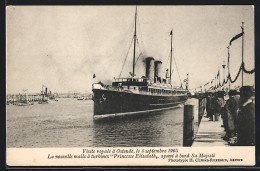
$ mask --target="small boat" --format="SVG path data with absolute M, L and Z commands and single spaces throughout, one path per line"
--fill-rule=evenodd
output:
M 48 100 L 42 100 L 38 101 L 38 104 L 47 104 L 48 102 Z
M 84 100 L 84 97 L 78 97 L 77 100 Z

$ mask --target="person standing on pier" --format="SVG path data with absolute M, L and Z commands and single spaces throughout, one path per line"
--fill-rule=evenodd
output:
M 213 120 L 217 121 L 218 119 L 218 115 L 217 117 L 219 110 L 219 106 L 217 102 L 217 92 L 215 92 L 213 93 L 212 102 L 212 121 L 215 121 Z
M 252 100 L 251 98 L 254 94 L 253 87 L 251 86 L 244 86 L 240 88 L 240 104 L 238 116 L 238 127 L 237 132 L 238 130 L 237 144 L 235 145 L 242 146 L 251 146 L 255 145 L 255 105 Z
M 206 101 L 206 105 L 207 117 L 211 118 L 210 119 L 209 121 L 213 121 L 213 102 L 212 104 L 213 100 L 212 94 L 210 91 L 207 95 Z
M 224 92 L 226 91 L 219 91 L 218 94 L 218 100 L 221 107 L 220 112 L 220 114 L 223 120 L 223 124 L 225 124 L 224 127 L 226 126 L 227 128 L 227 118 L 225 108 L 224 109 L 225 103 L 226 103 L 224 98 L 226 93 Z
M 224 107 L 224 95 L 221 95 L 224 93 L 220 92 L 216 92 L 214 93 L 213 104 L 213 108 L 214 108 L 213 112 L 214 110 L 213 114 L 215 118 L 215 121 L 219 121 L 219 117 L 221 112 L 222 107 Z
M 237 123 L 237 119 L 239 103 L 239 95 L 238 95 L 236 90 L 230 90 L 229 93 L 229 98 L 226 103 L 224 109 L 225 109 L 226 119 L 226 134 L 224 138 L 222 139 L 229 140 L 231 138 L 236 136 Z
M 212 103 L 213 107 L 213 120 L 218 121 L 219 119 L 219 114 L 221 107 L 219 103 L 218 98 L 217 92 L 214 92 L 213 97 Z

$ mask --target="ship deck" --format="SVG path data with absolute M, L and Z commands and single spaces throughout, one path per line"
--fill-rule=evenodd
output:
M 182 93 L 162 93 L 158 92 L 142 91 L 134 91 L 133 89 L 133 91 L 125 89 L 116 88 L 110 87 L 109 88 L 107 87 L 102 89 L 93 88 L 92 90 L 94 89 L 108 91 L 118 92 L 122 92 L 130 94 L 137 94 L 151 96 L 151 95 L 154 96 L 183 96 L 186 91 L 184 90 L 179 91 Z

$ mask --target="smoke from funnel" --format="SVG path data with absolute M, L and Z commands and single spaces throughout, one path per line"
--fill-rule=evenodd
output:
M 154 74 L 155 80 L 161 82 L 162 76 L 162 62 L 160 61 L 155 61 L 154 64 Z
M 151 79 L 152 83 L 153 82 L 154 76 L 154 58 L 152 57 L 147 57 L 146 60 L 146 77 L 150 79 Z

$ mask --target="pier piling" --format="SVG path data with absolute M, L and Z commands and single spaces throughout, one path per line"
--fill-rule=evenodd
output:
M 184 105 L 184 111 L 183 128 L 183 145 L 184 147 L 188 147 L 192 145 L 194 138 L 194 124 L 193 126 L 194 118 L 194 106 L 192 105 Z

